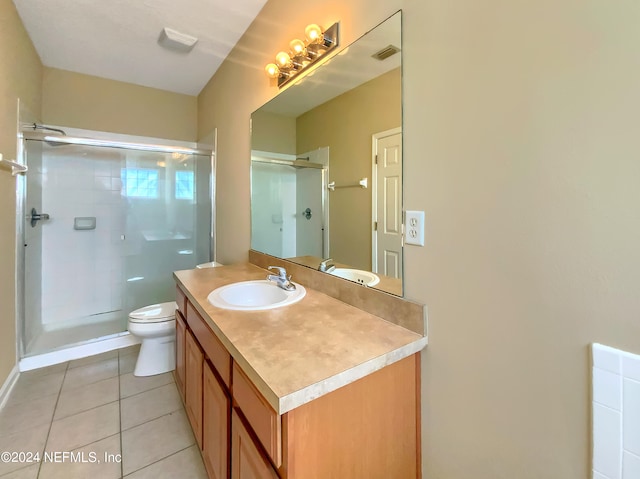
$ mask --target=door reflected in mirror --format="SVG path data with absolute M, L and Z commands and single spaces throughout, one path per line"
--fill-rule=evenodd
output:
M 251 195 L 252 249 L 288 260 L 400 296 L 403 292 L 402 211 L 402 147 L 401 12 L 397 12 L 308 75 L 282 91 L 279 95 L 252 114 Z

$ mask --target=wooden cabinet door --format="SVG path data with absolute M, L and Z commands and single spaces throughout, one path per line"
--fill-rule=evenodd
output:
M 281 418 L 266 400 L 238 365 L 234 361 L 233 366 L 233 398 L 236 405 L 242 413 L 243 417 L 250 426 L 252 431 L 275 467 L 280 467 L 282 463 L 282 449 Z
M 203 367 L 204 355 L 193 335 L 187 330 L 186 334 L 185 349 L 185 365 L 186 369 L 185 380 L 185 408 L 195 436 L 198 445 L 202 450 L 202 405 L 203 397 L 202 393 L 203 379 Z
M 231 452 L 231 479 L 278 479 L 278 476 L 269 462 L 259 450 L 235 410 L 232 410 Z
M 229 437 L 230 415 L 230 400 L 221 385 L 208 362 L 204 362 L 203 372 L 203 459 L 210 479 L 228 479 L 229 463 Z
M 185 351 L 186 329 L 186 324 L 180 312 L 176 310 L 176 345 L 175 349 L 176 353 L 176 358 L 175 365 L 176 363 L 175 376 L 176 384 L 183 400 L 185 400 L 185 375 L 186 371 L 185 364 Z

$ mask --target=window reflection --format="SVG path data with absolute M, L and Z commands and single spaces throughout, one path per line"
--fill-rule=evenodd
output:
M 194 200 L 194 171 L 176 171 L 175 182 L 176 186 L 175 193 L 175 198 L 177 199 Z
M 123 185 L 123 194 L 128 197 L 145 198 L 158 198 L 158 170 L 154 169 L 132 168 L 123 168 L 121 171 L 121 177 Z

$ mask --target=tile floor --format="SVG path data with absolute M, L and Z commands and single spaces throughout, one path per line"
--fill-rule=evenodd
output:
M 0 456 L 0 479 L 112 479 L 125 477 L 129 479 L 161 478 L 206 479 L 203 463 L 171 373 L 144 378 L 132 376 L 139 346 L 135 346 L 33 371 L 22 373 L 0 415 L 0 452 L 27 453 L 40 453 L 41 462 L 4 462 L 4 456 Z

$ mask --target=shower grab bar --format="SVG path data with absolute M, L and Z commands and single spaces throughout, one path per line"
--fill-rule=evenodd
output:
M 5 164 L 12 167 L 12 172 L 11 170 L 12 176 L 16 176 L 17 174 L 24 173 L 28 171 L 28 167 L 25 165 L 20 164 L 14 161 L 3 159 L 3 155 L 1 153 L 0 156 L 0 164 Z
M 335 191 L 336 188 L 342 188 L 359 187 L 365 189 L 368 187 L 368 178 L 361 178 L 358 183 L 354 184 L 336 186 L 335 181 L 328 183 L 327 188 L 331 191 Z

